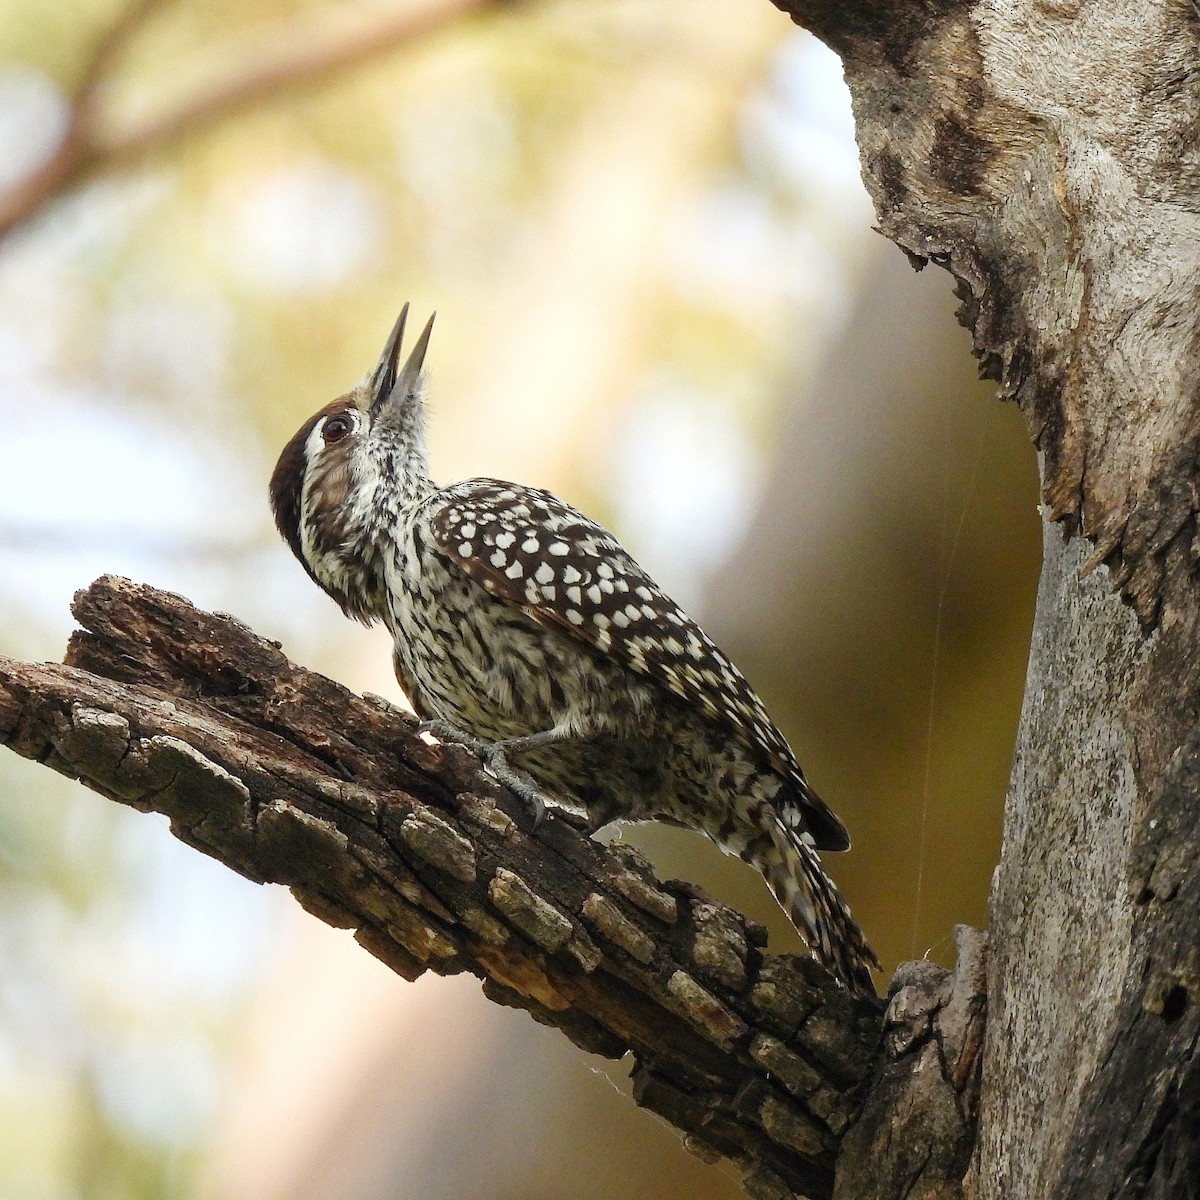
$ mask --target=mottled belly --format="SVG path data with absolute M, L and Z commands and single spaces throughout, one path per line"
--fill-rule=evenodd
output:
M 565 726 L 574 730 L 619 733 L 625 725 L 635 728 L 641 713 L 652 707 L 658 690 L 626 669 L 604 658 L 578 639 L 551 626 L 540 624 L 520 610 L 495 600 L 466 580 L 443 588 L 436 608 L 409 603 L 393 616 L 397 674 L 420 713 L 456 723 L 477 736 L 499 740 Z
M 674 696 L 562 630 L 540 624 L 518 609 L 494 600 L 470 581 L 449 579 L 436 608 L 405 605 L 392 621 L 398 677 L 421 717 L 442 719 L 481 739 L 500 741 L 553 729 L 571 729 L 577 737 L 512 758 L 512 764 L 528 773 L 549 798 L 585 811 L 595 829 L 613 820 L 666 820 L 702 830 L 736 854 L 760 828 L 749 810 L 762 800 L 764 783 L 773 792 L 780 781 L 760 774 L 733 736 L 708 724 Z

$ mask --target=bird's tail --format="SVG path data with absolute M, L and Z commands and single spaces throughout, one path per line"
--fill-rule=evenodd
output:
M 851 990 L 873 996 L 875 992 L 870 971 L 881 969 L 879 961 L 834 883 L 826 873 L 809 837 L 800 829 L 792 828 L 773 812 L 765 820 L 767 838 L 755 841 L 749 858 L 762 873 L 772 893 L 806 941 L 817 959 Z

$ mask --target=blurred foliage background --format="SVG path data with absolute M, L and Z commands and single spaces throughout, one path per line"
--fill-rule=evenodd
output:
M 606 522 L 747 670 L 857 844 L 829 864 L 887 965 L 925 953 L 947 962 L 953 922 L 983 924 L 1021 692 L 1039 555 L 1034 458 L 1019 419 L 978 382 L 944 274 L 917 274 L 871 228 L 838 61 L 762 0 L 509 0 L 159 0 L 8 0 L 0 12 L 0 653 L 60 658 L 72 592 L 104 571 L 128 574 L 239 615 L 301 660 L 354 686 L 395 696 L 385 636 L 350 626 L 308 581 L 272 531 L 263 493 L 276 451 L 304 418 L 372 366 L 401 301 L 440 312 L 433 348 L 433 462 L 444 479 L 490 473 L 552 488 Z M 399 981 L 342 935 L 176 843 L 157 819 L 122 810 L 31 763 L 0 756 L 0 1197 L 10 1200 L 506 1198 L 735 1197 L 733 1173 L 689 1159 L 674 1134 L 627 1101 L 622 1066 L 591 1059 L 523 1016 L 486 1004 L 472 979 Z M 770 924 L 776 949 L 798 945 L 755 874 L 694 835 L 650 827 L 622 830 L 671 875 L 686 875 Z

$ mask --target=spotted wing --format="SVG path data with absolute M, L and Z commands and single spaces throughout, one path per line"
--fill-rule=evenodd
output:
M 431 519 L 432 533 L 441 552 L 497 598 L 522 609 L 538 620 L 551 622 L 669 690 L 768 759 L 805 802 L 804 823 L 819 849 L 846 849 L 850 842 L 844 827 L 808 785 L 788 743 L 741 672 L 675 602 L 670 599 L 607 531 L 548 492 L 489 479 L 472 479 L 439 491 Z

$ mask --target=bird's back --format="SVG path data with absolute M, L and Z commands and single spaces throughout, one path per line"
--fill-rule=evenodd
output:
M 843 827 L 810 790 L 789 748 L 741 674 L 603 529 L 545 492 L 491 480 L 470 480 L 433 493 L 402 513 L 395 560 L 389 566 L 390 626 L 396 641 L 397 671 L 418 710 L 496 740 L 562 726 L 584 735 L 580 742 L 547 748 L 522 760 L 533 775 L 556 774 L 555 793 L 585 792 L 593 796 L 589 809 L 637 819 L 667 818 L 698 826 L 729 845 L 731 816 L 717 793 L 733 795 L 754 776 L 758 792 L 804 812 L 815 846 L 845 846 Z M 642 760 L 653 754 L 669 760 L 651 794 L 600 798 L 598 784 L 566 787 L 571 770 L 613 769 L 613 757 L 586 746 L 588 740 L 600 746 L 620 741 L 626 754 L 643 747 L 635 773 L 644 786 L 649 781 Z M 640 623 L 629 631 L 635 606 Z

